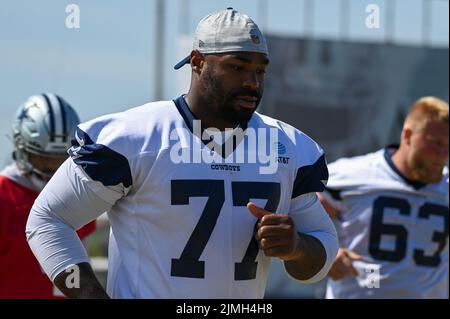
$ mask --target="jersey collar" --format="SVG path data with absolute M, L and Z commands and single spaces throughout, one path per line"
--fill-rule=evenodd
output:
M 187 126 L 193 135 L 194 134 L 193 125 L 193 120 L 199 120 L 191 111 L 188 105 L 185 100 L 185 95 L 181 95 L 181 96 L 174 100 L 173 101 L 180 114 L 183 118 Z M 232 153 L 243 139 L 243 138 L 238 140 L 234 134 L 233 137 L 233 144 Z M 225 150 L 226 150 L 225 146 L 226 142 L 222 146 L 222 151 L 220 155 L 224 158 L 228 157 L 231 154 L 226 154 Z M 211 142 L 212 138 L 208 141 L 201 138 L 201 136 L 198 136 L 201 140 L 204 145 L 206 146 Z M 239 127 L 244 131 L 247 129 L 248 125 L 247 123 L 237 127 Z M 201 132 L 202 136 L 206 128 L 202 126 L 201 128 Z
M 403 179 L 408 185 L 412 186 L 415 190 L 425 187 L 427 184 L 418 181 L 414 181 L 408 178 L 398 170 L 398 169 L 395 165 L 392 159 L 392 156 L 399 147 L 400 146 L 396 144 L 392 144 L 385 147 L 384 153 L 384 157 L 387 163 L 393 171 Z

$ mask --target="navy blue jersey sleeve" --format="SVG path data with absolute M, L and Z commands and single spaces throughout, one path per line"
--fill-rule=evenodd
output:
M 313 164 L 309 165 L 302 166 L 298 168 L 293 187 L 292 198 L 295 198 L 301 195 L 314 192 L 323 192 L 329 176 L 326 162 L 324 153 Z
M 82 167 L 86 174 L 95 181 L 101 182 L 105 186 L 114 186 L 122 184 L 126 189 L 132 185 L 132 176 L 129 162 L 125 156 L 105 145 L 94 142 L 86 132 L 79 128 L 77 128 L 74 139 L 72 141 L 72 146 L 68 151 L 74 163 Z

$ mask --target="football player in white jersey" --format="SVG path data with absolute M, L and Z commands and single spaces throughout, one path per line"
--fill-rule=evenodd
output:
M 291 276 L 303 282 L 314 282 L 326 276 L 337 253 L 338 243 L 335 228 L 315 194 L 324 189 L 328 174 L 323 151 L 313 140 L 291 126 L 255 112 L 262 95 L 265 71 L 269 62 L 266 41 L 255 23 L 246 15 L 230 8 L 204 17 L 198 24 L 193 51 L 174 68 L 191 64 L 192 78 L 189 92 L 172 101 L 150 103 L 121 113 L 104 116 L 79 125 L 70 153 L 71 157 L 58 171 L 33 206 L 27 227 L 29 244 L 46 273 L 67 296 L 81 298 L 263 298 L 270 256 L 281 258 Z M 95 278 L 82 247 L 72 231 L 103 213 L 107 211 L 111 226 L 107 294 Z M 81 277 L 80 289 L 73 289 L 64 284 L 76 268 Z M 218 143 L 223 136 L 227 142 Z
M 449 236 L 449 178 L 447 165 L 449 156 L 449 108 L 448 103 L 435 97 L 424 97 L 416 101 L 405 120 L 399 146 L 389 146 L 379 151 L 362 156 L 341 159 L 329 165 L 330 179 L 325 192 L 319 195 L 327 211 L 336 218 L 335 223 L 339 235 L 340 247 L 337 258 L 330 271 L 327 292 L 327 298 L 448 298 L 449 254 L 448 240 Z

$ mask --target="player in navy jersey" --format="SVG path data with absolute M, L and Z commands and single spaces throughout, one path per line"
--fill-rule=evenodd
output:
M 415 103 L 405 120 L 400 145 L 392 145 L 373 153 L 358 157 L 341 159 L 329 165 L 330 177 L 326 191 L 320 195 L 324 205 L 330 213 L 335 216 L 341 246 L 336 260 L 329 274 L 331 278 L 327 291 L 327 298 L 448 298 L 449 254 L 448 246 L 449 232 L 449 177 L 447 169 L 449 145 L 449 103 L 434 97 L 423 97 Z
M 190 91 L 174 100 L 151 103 L 120 113 L 103 116 L 78 126 L 70 153 L 71 159 L 64 163 L 33 206 L 27 229 L 29 244 L 48 275 L 63 292 L 70 297 L 157 298 L 263 298 L 270 256 L 283 259 L 288 274 L 303 282 L 316 282 L 326 275 L 335 257 L 338 246 L 336 231 L 315 193 L 323 191 L 328 175 L 323 149 L 310 138 L 298 130 L 282 122 L 255 112 L 263 93 L 265 71 L 269 63 L 266 41 L 256 24 L 246 15 L 229 8 L 204 17 L 198 25 L 192 52 L 175 67 L 191 64 L 192 76 Z M 106 210 L 111 226 L 107 294 L 99 285 L 89 265 L 84 251 L 71 230 L 93 219 Z M 69 274 L 65 270 L 72 265 L 77 265 L 81 279 L 81 289 L 70 289 L 64 285 Z

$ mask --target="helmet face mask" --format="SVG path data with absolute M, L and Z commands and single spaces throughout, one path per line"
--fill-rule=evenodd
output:
M 67 157 L 67 150 L 71 146 L 70 141 L 74 133 L 79 122 L 78 116 L 72 107 L 60 97 L 49 93 L 45 94 L 32 96 L 23 104 L 19 108 L 16 114 L 12 127 L 13 132 L 14 148 L 13 157 L 19 169 L 26 174 L 34 174 L 43 179 L 48 180 L 54 173 L 53 168 L 49 173 L 48 169 L 43 170 L 36 162 L 46 164 L 45 161 L 32 160 L 41 157 L 46 158 L 51 162 L 61 162 L 61 159 Z

